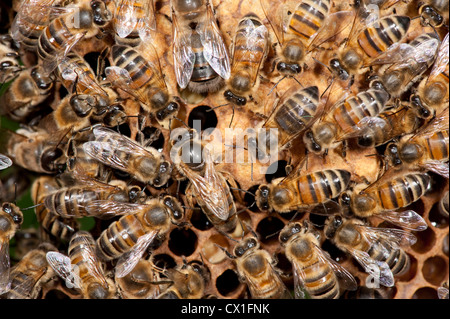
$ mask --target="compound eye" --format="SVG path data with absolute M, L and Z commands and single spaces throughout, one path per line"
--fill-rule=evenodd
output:
M 336 216 L 334 219 L 333 223 L 335 228 L 337 228 L 341 226 L 343 221 L 342 222 L 342 218 L 340 216 Z
M 237 247 L 235 250 L 235 254 L 237 257 L 241 257 L 245 252 L 245 250 L 241 247 Z
M 9 203 L 6 203 L 2 205 L 2 209 L 5 213 L 10 214 L 12 211 L 11 207 Z

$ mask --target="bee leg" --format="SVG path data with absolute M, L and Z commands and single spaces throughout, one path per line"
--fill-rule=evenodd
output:
M 107 46 L 105 49 L 103 49 L 98 57 L 97 62 L 97 71 L 96 69 L 97 79 L 99 81 L 101 81 L 103 74 L 104 73 L 106 64 L 105 61 L 110 52 L 110 47 Z

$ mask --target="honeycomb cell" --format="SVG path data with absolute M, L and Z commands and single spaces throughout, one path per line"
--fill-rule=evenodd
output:
M 439 256 L 434 256 L 436 257 L 431 257 L 426 260 L 425 261 L 422 268 L 422 273 L 425 279 L 430 283 L 434 285 L 439 285 L 448 275 L 448 266 L 446 262 L 443 258 Z
M 416 258 L 410 254 L 407 253 L 407 254 L 409 258 L 409 268 L 402 274 L 396 277 L 400 281 L 407 282 L 411 280 L 416 276 L 418 269 L 418 262 Z
M 235 271 L 234 271 L 230 269 L 226 269 L 222 274 L 217 277 L 216 282 L 216 287 L 218 291 L 221 295 L 225 297 L 233 293 L 239 288 L 240 284 L 241 284 Z
M 209 106 L 205 105 L 201 105 L 194 108 L 190 113 L 188 119 L 188 125 L 193 128 L 198 129 L 205 130 L 209 128 L 215 128 L 218 123 L 218 119 L 216 114 L 214 110 Z
M 171 252 L 178 256 L 190 256 L 195 250 L 197 246 L 197 236 L 193 230 L 185 228 L 179 229 L 174 229 L 170 234 L 168 242 L 168 246 Z
M 260 240 L 262 243 L 266 243 L 278 241 L 278 234 L 280 230 L 284 227 L 284 223 L 279 219 L 278 218 L 269 216 L 261 220 L 256 228 L 256 232 L 259 236 Z
M 283 160 L 280 160 L 273 163 L 269 166 L 265 175 L 265 180 L 269 183 L 274 179 L 280 178 L 282 177 L 286 177 L 286 171 L 287 161 Z
M 228 242 L 225 237 L 219 234 L 217 234 L 209 237 L 207 241 L 203 245 L 202 250 L 202 256 L 209 262 L 213 264 L 221 263 L 223 261 L 227 258 L 226 254 L 220 247 L 228 250 Z
M 441 206 L 439 202 L 434 204 L 429 213 L 429 217 L 428 217 L 431 224 L 432 225 L 437 228 L 445 228 L 449 226 L 449 218 L 442 213 L 440 207 Z
M 412 247 L 413 250 L 419 253 L 423 253 L 428 251 L 434 247 L 436 240 L 436 235 L 433 229 L 429 227 L 426 230 L 414 233 L 417 238 L 417 241 Z
M 411 299 L 438 299 L 437 291 L 433 288 L 429 287 L 424 287 L 417 289 L 414 293 Z
M 213 226 L 213 225 L 208 219 L 199 206 L 196 204 L 192 213 L 190 220 L 191 224 L 197 229 L 203 231 L 210 230 Z
M 161 254 L 157 254 L 153 256 L 152 257 L 152 262 L 158 267 L 162 269 L 168 269 L 173 268 L 177 265 L 176 262 L 173 257 L 168 254 L 163 253 Z
M 449 235 L 447 232 L 447 234 L 443 240 L 442 247 L 442 251 L 448 258 L 449 254 Z

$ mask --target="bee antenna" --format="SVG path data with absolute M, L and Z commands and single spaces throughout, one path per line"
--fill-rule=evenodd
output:
M 178 121 L 183 124 L 183 125 L 189 129 L 191 129 L 191 127 L 190 127 L 182 120 L 177 117 L 173 116 L 175 117 L 172 118 Z
M 42 203 L 40 203 L 26 208 L 23 208 L 20 210 L 24 211 L 38 207 L 45 204 Z
M 206 112 L 210 112 L 218 108 L 229 105 L 231 103 L 225 103 L 227 104 L 223 104 L 212 108 L 208 110 L 206 110 Z
M 248 209 L 249 209 L 255 205 L 256 201 L 255 200 L 252 204 L 238 211 L 237 212 L 236 214 L 238 215 L 243 212 L 247 210 Z
M 280 82 L 286 78 L 287 77 L 286 75 L 284 76 L 279 80 L 277 82 L 270 91 L 267 95 L 268 96 L 272 93 L 274 89 L 278 86 Z
M 332 72 L 329 66 L 325 64 L 317 59 L 313 57 L 312 58 L 313 60 L 327 69 L 328 69 L 328 70 L 332 75 Z
M 243 189 L 229 186 L 230 189 L 235 190 L 241 191 L 245 193 L 247 193 L 253 196 L 254 198 L 255 196 L 256 195 L 252 193 Z
M 220 249 L 226 254 L 228 258 L 232 259 L 236 259 L 237 257 L 228 252 L 229 251 L 225 248 L 215 243 L 213 244 Z
M 279 229 L 279 230 L 273 233 L 266 236 L 265 237 L 266 240 L 271 238 L 280 233 L 282 229 Z

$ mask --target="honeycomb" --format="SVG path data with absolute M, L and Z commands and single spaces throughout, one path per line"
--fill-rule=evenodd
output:
M 282 272 L 283 281 L 289 289 L 293 289 L 293 279 L 292 268 L 278 240 L 278 232 L 293 219 L 298 221 L 311 220 L 319 231 L 323 230 L 325 218 L 312 212 L 270 213 L 259 211 L 254 202 L 254 194 L 259 185 L 269 183 L 275 178 L 287 176 L 285 169 L 288 164 L 310 172 L 327 168 L 340 168 L 349 170 L 354 178 L 364 177 L 369 183 L 377 180 L 382 167 L 381 158 L 373 155 L 379 151 L 373 148 L 361 149 L 350 142 L 344 159 L 339 149 L 332 150 L 325 156 L 309 155 L 305 166 L 305 147 L 301 137 L 293 140 L 291 148 L 279 152 L 276 173 L 266 174 L 270 164 L 257 163 L 249 164 L 220 163 L 215 166 L 217 170 L 231 176 L 241 190 L 233 191 L 239 217 L 259 238 L 261 246 L 278 260 L 276 267 Z M 153 37 L 167 85 L 171 94 L 181 97 L 182 105 L 177 117 L 192 127 L 193 120 L 200 120 L 202 130 L 211 128 L 224 133 L 227 128 L 244 129 L 262 124 L 283 92 L 298 84 L 291 77 L 280 81 L 280 76 L 272 70 L 272 62 L 276 55 L 274 47 L 270 46 L 269 53 L 260 72 L 260 83 L 251 103 L 243 107 L 230 107 L 223 95 L 224 88 L 215 93 L 204 95 L 178 90 L 173 65 L 171 8 L 169 0 L 155 1 L 157 30 Z M 164 241 L 157 244 L 144 258 L 150 258 L 156 265 L 169 269 L 191 261 L 201 261 L 211 273 L 205 295 L 233 299 L 250 298 L 247 286 L 239 280 L 235 264 L 218 246 L 222 247 L 231 252 L 237 242 L 216 230 L 197 206 L 190 207 L 183 193 L 187 185 L 185 181 L 180 183 L 172 182 L 167 187 L 159 188 L 148 187 L 148 193 L 157 196 L 161 194 L 172 194 L 178 196 L 186 206 L 186 226 L 177 227 L 173 224 Z M 437 290 L 449 277 L 448 235 L 449 231 L 448 216 L 442 215 L 439 204 L 441 199 L 448 190 L 448 180 L 432 172 L 432 188 L 417 201 L 404 209 L 411 209 L 417 212 L 426 220 L 428 227 L 425 231 L 414 232 L 418 242 L 404 250 L 412 260 L 408 272 L 397 278 L 394 287 L 368 292 L 349 292 L 342 294 L 341 298 L 437 299 Z M 231 48 L 238 21 L 247 14 L 252 13 L 260 17 L 268 28 L 271 44 L 275 43 L 277 38 L 260 5 L 260 0 L 211 0 L 217 21 L 227 47 Z M 32 224 L 36 217 L 24 211 L 26 222 L 10 242 L 12 267 L 30 250 L 43 241 L 49 241 L 57 246 L 60 251 L 67 253 L 67 243 L 62 243 L 44 234 L 37 224 Z M 304 72 L 296 79 L 304 86 L 317 85 L 320 92 L 324 92 L 330 84 L 331 76 L 328 70 L 313 59 L 307 59 Z M 326 251 L 355 277 L 360 286 L 364 286 L 367 275 L 355 260 L 338 249 L 329 240 L 323 239 L 321 248 Z M 113 44 L 114 38 L 108 35 L 100 39 L 83 40 L 72 49 L 93 64 L 103 49 Z M 83 298 L 78 292 L 68 288 L 62 280 L 57 277 L 43 286 L 39 298 L 47 299 L 60 298 Z M 417 18 L 421 0 L 389 1 L 390 5 L 380 11 L 381 16 L 392 14 L 407 15 L 412 18 Z M 2 182 L 6 185 L 7 176 L 16 172 L 29 182 L 16 187 L 16 192 L 25 196 L 17 203 L 27 203 L 30 185 L 38 174 L 14 166 L 2 172 Z M 436 31 L 442 40 L 448 30 L 448 26 L 442 26 L 434 30 L 420 18 L 412 20 L 405 42 L 411 41 L 419 34 Z M 170 129 L 184 125 L 178 121 L 162 124 L 153 121 L 151 125 L 162 130 L 156 146 L 169 159 Z M 19 1 L 1 1 L 1 33 L 7 33 Z M 81 225 L 96 238 L 112 222 L 118 219 L 102 220 L 87 217 Z M 118 129 L 135 140 L 139 130 L 139 118 L 131 115 Z M 66 93 L 59 83 L 55 83 L 55 90 L 42 109 L 57 105 Z M 368 73 L 357 75 L 350 91 L 354 94 L 368 87 Z M 340 0 L 333 0 L 331 4 L 331 12 L 352 10 L 352 3 Z M 128 115 L 139 114 L 139 104 L 123 92 Z M 20 57 L 27 68 L 35 63 L 35 57 L 29 52 Z M 270 0 L 274 11 L 286 2 L 292 3 L 296 1 Z M 372 226 L 390 226 L 376 218 L 368 218 Z M 2 201 L 13 201 L 16 197 L 2 193 Z M 2 116 L 2 126 L 15 125 Z M 105 264 L 107 272 L 113 272 L 113 264 Z M 409 91 L 402 96 L 402 101 L 409 101 Z M 342 90 L 348 89 L 342 84 Z

